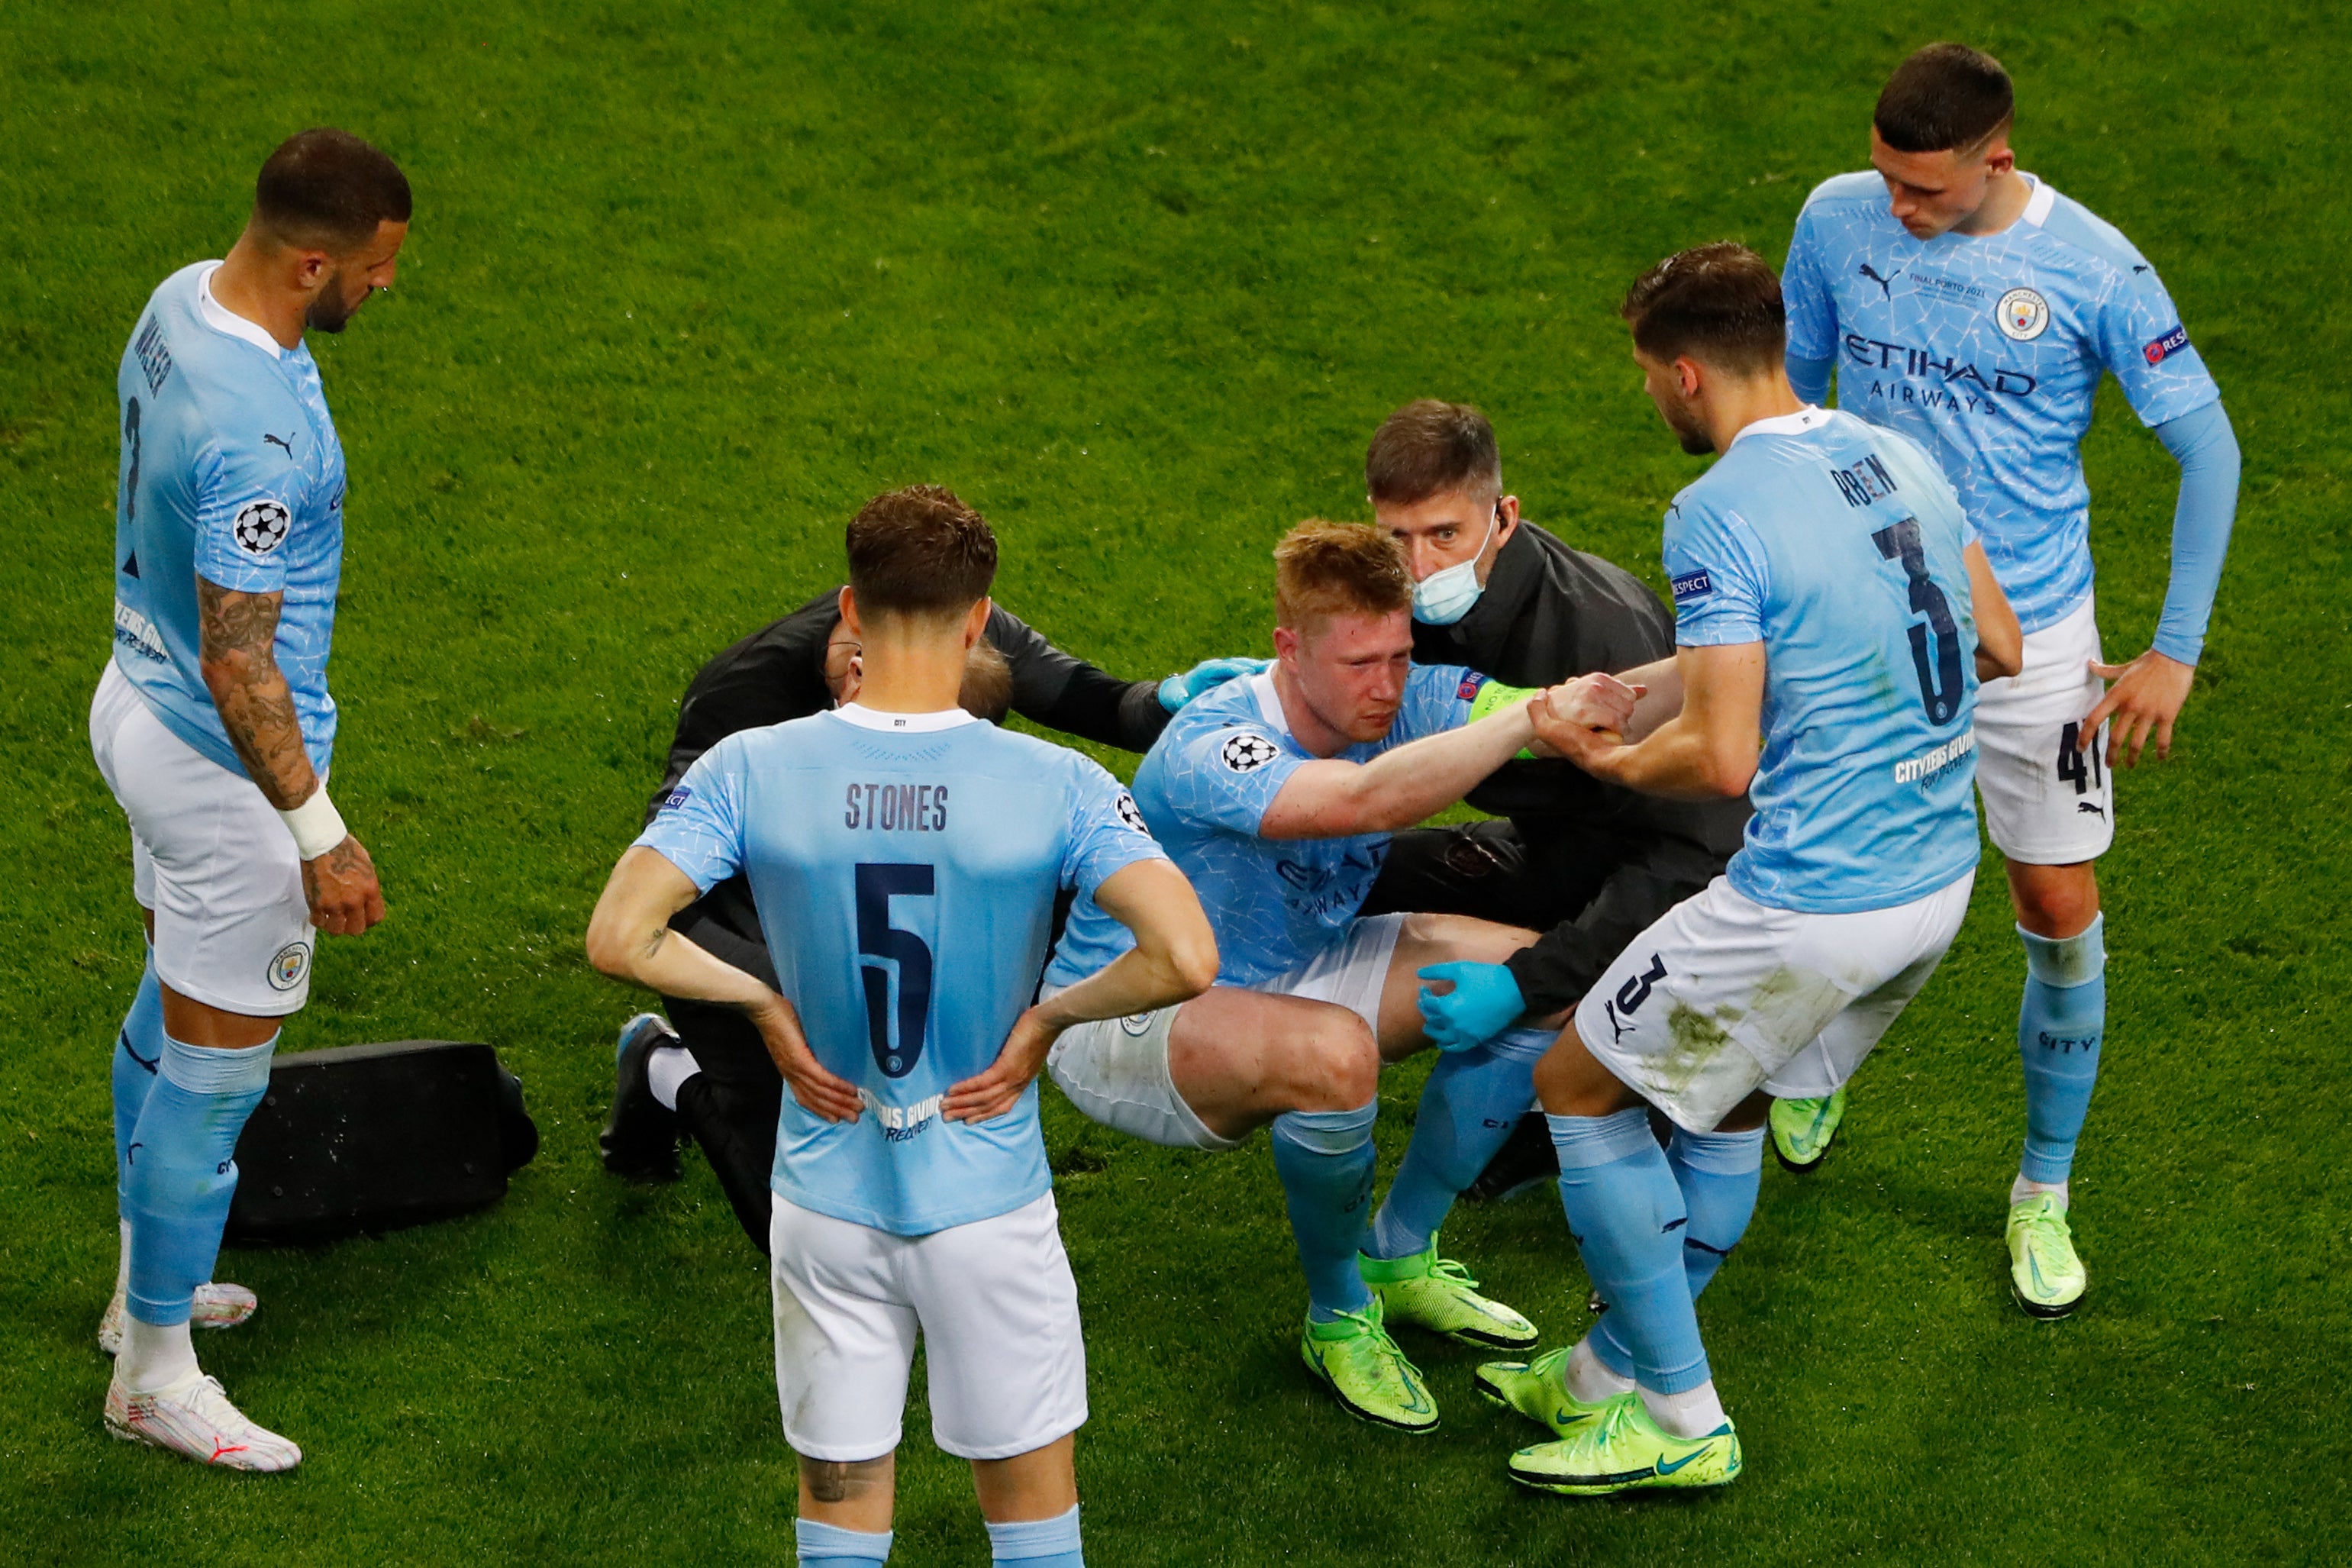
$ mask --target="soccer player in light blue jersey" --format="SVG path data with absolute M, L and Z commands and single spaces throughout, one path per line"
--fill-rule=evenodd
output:
M 2033 1316 L 2062 1317 L 2080 1303 L 2087 1279 L 2068 1228 L 2069 1173 L 2098 1069 L 2105 1012 L 2103 923 L 2094 863 L 2114 838 L 2112 766 L 2135 765 L 2147 741 L 2165 757 L 2201 649 L 2234 515 L 2240 456 L 2216 386 L 2151 264 L 2118 231 L 2017 164 L 2010 143 L 2013 87 L 1996 60 L 1964 45 L 1937 43 L 1916 52 L 1894 73 L 1874 110 L 1871 172 L 1834 177 L 1814 190 L 1798 220 L 1785 270 L 1790 378 L 1801 396 L 1823 403 L 1834 367 L 1841 409 L 1903 433 L 1935 458 L 1958 491 L 2027 635 L 2022 672 L 1989 684 L 1980 705 L 1979 783 L 1989 834 L 2003 856 L 2028 967 L 2018 1032 L 2026 1088 L 2026 1137 L 2007 1226 L 2014 1298 Z M 2095 386 L 2107 372 L 2181 467 L 2168 594 L 2151 647 L 2126 664 L 2102 663 L 2080 442 L 2091 421 Z M 1775 1145 L 1793 1165 L 1817 1162 L 1843 1113 L 1843 1099 L 1775 1107 Z
M 1623 306 L 1648 393 L 1685 450 L 1720 459 L 1668 508 L 1662 552 L 1676 604 L 1676 658 L 1626 679 L 1591 676 L 1535 719 L 1542 737 L 1595 776 L 1669 798 L 1749 795 L 1755 811 L 1726 875 L 1637 936 L 1588 994 L 1534 1077 L 1559 1150 L 1563 1208 L 1605 1314 L 1577 1346 L 1478 1370 L 1480 1389 L 1559 1435 L 1514 1456 L 1509 1473 L 1527 1486 L 1572 1494 L 1726 1485 L 1741 1470 L 1741 1445 L 1715 1389 L 1694 1306 L 1753 1213 L 1770 1095 L 1827 1095 L 1839 1089 L 1934 971 L 1964 918 L 1979 852 L 1971 781 L 1978 680 L 2016 672 L 2021 635 L 1956 493 L 1912 441 L 1854 417 L 1801 404 L 1785 377 L 1782 298 L 1769 266 L 1743 247 L 1720 243 L 1667 258 L 1636 282 Z M 1652 1107 L 1675 1123 L 1667 1148 L 1652 1135 Z
M 390 288 L 412 210 L 409 185 L 389 157 L 351 134 L 319 128 L 289 139 L 262 165 L 250 221 L 226 259 L 184 267 L 155 289 L 132 331 L 117 373 L 121 441 L 112 649 L 90 710 L 93 758 L 131 823 L 133 883 L 150 938 L 147 970 L 117 1039 L 111 1073 L 123 1259 L 99 1339 L 116 1358 L 104 1418 L 114 1434 L 229 1468 L 283 1471 L 299 1462 L 297 1445 L 248 1421 L 199 1368 L 188 1331 L 240 1323 L 255 1308 L 251 1292 L 210 1279 L 238 1174 L 232 1156 L 243 1124 L 265 1090 L 280 1022 L 306 1003 L 316 931 L 358 935 L 384 916 L 376 871 L 325 791 L 338 725 L 326 679 L 343 542 L 344 459 L 304 331 L 339 331 L 374 290 Z
M 877 497 L 848 525 L 844 626 L 863 646 L 857 698 L 828 712 L 727 736 L 693 764 L 613 874 L 586 939 L 598 968 L 667 994 L 738 1007 L 758 1026 L 789 1088 L 777 1128 L 771 1234 L 776 1371 L 784 1432 L 800 1462 L 798 1557 L 804 1568 L 866 1568 L 888 1557 L 903 1402 L 919 1333 L 925 1345 L 934 1438 L 970 1462 L 995 1559 L 1034 1568 L 1082 1568 L 1073 1436 L 1087 1413 L 1076 1285 L 1061 1241 L 1038 1119 L 1035 1080 L 1049 1047 L 1072 1025 L 1178 1004 L 1214 979 L 1216 944 L 1197 900 L 1113 777 L 1080 753 L 982 722 L 957 706 L 969 653 L 988 629 L 997 544 L 986 522 L 946 489 L 925 485 Z M 1132 945 L 1100 973 L 1032 1006 L 1059 889 L 1074 889 L 1123 925 Z M 724 963 L 668 927 L 674 913 L 737 873 L 748 878 L 778 987 Z
M 1316 521 L 1295 528 L 1276 548 L 1276 667 L 1191 700 L 1156 742 L 1135 778 L 1140 811 L 1208 904 L 1223 958 L 1218 987 L 1178 1008 L 1070 1031 L 1047 1067 L 1074 1104 L 1105 1124 L 1161 1143 L 1223 1151 L 1267 1122 L 1309 1299 L 1301 1356 L 1351 1415 L 1397 1431 L 1428 1432 L 1439 1422 L 1435 1399 L 1388 1331 L 1400 1321 L 1487 1348 L 1532 1347 L 1535 1328 L 1437 1251 L 1437 1227 L 1531 1103 L 1531 1070 L 1556 1030 L 1518 1022 L 1447 1053 L 1432 1070 L 1406 1156 L 1378 1214 L 1370 1215 L 1378 1066 L 1428 1047 L 1421 980 L 1444 986 L 1441 963 L 1496 963 L 1534 939 L 1519 929 L 1454 915 L 1358 914 L 1398 831 L 1450 805 L 1529 743 L 1528 695 L 1458 667 L 1413 666 L 1412 578 L 1393 542 L 1372 528 Z M 1080 900 L 1046 980 L 1073 985 L 1117 960 L 1128 940 L 1101 910 Z

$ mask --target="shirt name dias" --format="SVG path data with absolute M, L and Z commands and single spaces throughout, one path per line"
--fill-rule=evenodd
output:
M 940 832 L 948 826 L 947 807 L 949 790 L 946 784 L 870 783 L 851 783 L 847 787 L 845 823 L 847 827 L 894 831 Z

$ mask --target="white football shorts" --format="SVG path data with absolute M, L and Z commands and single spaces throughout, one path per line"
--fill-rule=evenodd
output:
M 1227 1140 L 1212 1131 L 1177 1092 L 1169 1063 L 1170 1037 L 1180 1005 L 1149 1013 L 1079 1025 L 1063 1033 L 1048 1054 L 1046 1073 L 1077 1109 L 1096 1122 L 1157 1144 L 1221 1152 L 1238 1147 L 1242 1140 Z M 1307 964 L 1248 989 L 1331 1003 L 1356 1013 L 1377 1035 L 1381 997 L 1406 915 L 1399 913 L 1356 920 L 1342 938 Z
M 93 700 L 90 717 L 91 749 L 100 772 L 131 822 L 134 897 L 154 915 L 154 960 L 159 978 L 178 994 L 245 1016 L 284 1016 L 299 1011 L 307 1001 L 315 941 L 301 883 L 300 862 L 291 833 L 255 784 L 205 757 L 163 724 L 110 658 Z
M 1056 1206 L 1050 1192 L 1007 1214 L 918 1237 L 906 1237 L 822 1215 L 772 1196 L 771 1245 L 776 1372 L 784 1435 L 796 1453 L 822 1461 L 856 1462 L 879 1458 L 898 1447 L 909 1373 L 919 1333 L 925 1344 L 934 1439 L 940 1449 L 966 1459 L 999 1459 L 1030 1452 L 1074 1431 L 1087 1419 L 1085 1358 L 1076 1283 L 1058 1232 Z
M 1666 913 L 1626 948 L 1577 1008 L 1575 1026 L 1588 1049 L 1623 1081 L 1689 1131 L 1707 1132 L 1759 1087 L 1779 1098 L 1826 1097 L 1845 1082 L 1931 975 L 1960 928 L 1974 881 L 1973 870 L 1932 894 L 1895 908 L 1839 914 L 1801 913 L 1761 905 L 1734 889 L 1724 877 Z
M 2078 723 L 2098 702 L 2106 688 L 2087 666 L 2101 654 L 2094 602 L 2087 599 L 2062 621 L 2025 637 L 2021 669 L 2017 677 L 1986 682 L 1979 689 L 1975 721 L 1979 748 L 1977 777 L 1990 837 L 2007 858 L 2031 864 L 2065 865 L 2095 859 L 2105 852 L 2113 840 L 2113 780 L 2102 755 L 2106 725 L 2086 748 L 2080 741 Z

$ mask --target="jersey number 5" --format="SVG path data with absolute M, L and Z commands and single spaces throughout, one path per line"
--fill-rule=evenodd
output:
M 1908 579 L 1910 609 L 1927 617 L 1927 625 L 1914 623 L 1906 628 L 1926 714 L 1933 725 L 1948 724 L 1957 716 L 1963 692 L 1961 640 L 1945 593 L 1929 575 L 1919 524 L 1916 519 L 1906 519 L 1870 536 L 1884 559 L 1900 561 Z
M 870 1047 L 875 1059 L 886 1076 L 900 1079 L 914 1069 L 923 1048 L 933 980 L 933 954 L 919 936 L 890 924 L 890 900 L 894 897 L 932 897 L 935 893 L 935 868 L 927 864 L 857 864 L 855 868 L 855 899 L 860 975 L 866 1002 Z M 898 1000 L 894 1030 L 890 997 L 892 967 L 896 967 Z

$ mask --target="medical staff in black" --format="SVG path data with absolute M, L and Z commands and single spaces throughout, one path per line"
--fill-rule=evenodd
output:
M 1397 835 L 1364 911 L 1459 912 L 1543 931 L 1497 972 L 1487 966 L 1429 1005 L 1465 1035 L 1488 1036 L 1522 1016 L 1570 1009 L 1633 936 L 1721 873 L 1742 839 L 1747 802 L 1677 803 L 1633 794 L 1555 760 L 1507 763 L 1467 798 L 1493 819 Z M 1497 442 L 1487 418 L 1469 405 L 1422 399 L 1395 411 L 1376 432 L 1366 456 L 1367 489 L 1378 523 L 1400 542 L 1415 582 L 1414 659 L 1424 664 L 1464 664 L 1511 686 L 1543 687 L 1594 671 L 1618 671 L 1673 656 L 1674 617 L 1656 595 L 1633 574 L 1522 520 L 1517 497 L 1505 493 Z M 1530 1117 L 1467 1196 L 1493 1196 L 1557 1170 L 1540 1117 Z

